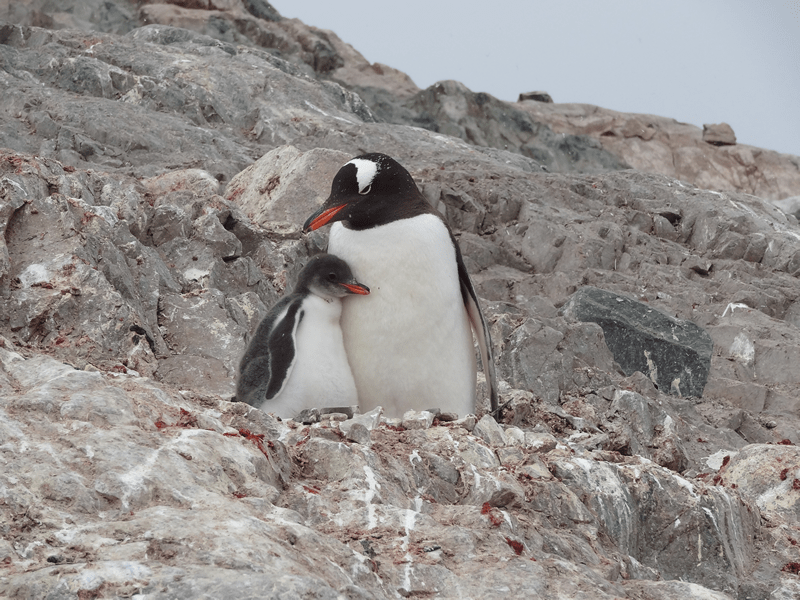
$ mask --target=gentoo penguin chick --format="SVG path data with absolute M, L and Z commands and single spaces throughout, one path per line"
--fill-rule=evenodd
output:
M 371 294 L 366 299 L 344 299 L 341 323 L 344 343 L 357 388 L 362 412 L 381 405 L 388 415 L 401 416 L 406 410 L 436 407 L 463 415 L 475 412 L 476 362 L 471 328 L 476 332 L 493 411 L 497 408 L 497 389 L 490 335 L 456 240 L 446 223 L 422 196 L 408 171 L 388 155 L 373 153 L 356 157 L 343 166 L 334 178 L 329 198 L 304 224 L 305 233 L 332 222 L 328 251 L 346 261 L 358 280 L 370 282 Z
M 370 289 L 357 282 L 347 264 L 341 259 L 332 255 L 320 255 L 311 259 L 301 272 L 293 292 L 280 300 L 260 323 L 240 362 L 236 396 L 238 400 L 285 418 L 290 418 L 307 408 L 353 405 L 357 403 L 357 391 L 344 349 L 340 320 L 342 308 L 341 298 L 350 294 L 369 295 Z

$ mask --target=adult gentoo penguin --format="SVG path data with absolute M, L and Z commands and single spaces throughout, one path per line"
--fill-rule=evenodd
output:
M 342 309 L 341 298 L 350 294 L 369 295 L 370 289 L 357 282 L 347 264 L 340 258 L 330 255 L 320 255 L 311 259 L 301 272 L 293 292 L 280 300 L 260 323 L 240 362 L 236 399 L 288 419 L 307 408 L 338 406 L 348 406 L 357 403 L 357 391 L 345 352 L 339 321 Z
M 471 328 L 476 332 L 493 412 L 497 407 L 497 390 L 490 335 L 458 245 L 448 226 L 421 194 L 407 170 L 389 156 L 373 153 L 356 157 L 343 166 L 334 177 L 329 198 L 304 224 L 305 233 L 332 222 L 328 251 L 346 261 L 359 281 L 368 281 L 372 292 L 366 299 L 345 299 L 341 321 L 344 342 L 358 391 L 359 403 L 364 412 L 380 404 L 389 415 L 401 416 L 408 409 L 439 408 L 462 415 L 475 412 L 476 362 Z

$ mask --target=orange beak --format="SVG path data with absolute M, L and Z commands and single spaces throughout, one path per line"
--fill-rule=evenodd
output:
M 350 293 L 362 295 L 367 295 L 371 292 L 368 287 L 362 284 L 350 284 L 342 283 L 341 285 L 347 289 Z
M 343 204 L 325 210 L 318 214 L 312 215 L 304 225 L 303 232 L 306 233 L 311 230 L 315 230 L 325 225 L 338 213 L 347 206 L 347 204 Z

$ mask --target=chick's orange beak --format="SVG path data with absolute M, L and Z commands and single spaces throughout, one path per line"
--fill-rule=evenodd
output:
M 362 295 L 367 295 L 371 292 L 368 287 L 362 284 L 350 284 L 342 283 L 341 285 L 349 291 L 350 293 Z

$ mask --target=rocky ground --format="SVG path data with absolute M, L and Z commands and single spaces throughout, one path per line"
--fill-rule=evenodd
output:
M 526 100 L 509 104 L 448 81 L 420 91 L 407 76 L 385 65 L 371 65 L 334 34 L 283 18 L 264 0 L 218 0 L 166 3 L 33 1 L 0 3 L 0 462 L 0 595 L 14 598 L 429 597 L 477 598 L 786 599 L 800 597 L 800 231 L 793 207 L 800 190 L 800 158 L 736 144 L 707 142 L 701 129 L 664 118 Z M 261 316 L 281 296 L 309 255 L 325 247 L 325 232 L 302 236 L 299 226 L 327 194 L 332 176 L 349 157 L 377 150 L 398 158 L 454 229 L 492 326 L 504 411 L 497 421 L 480 413 L 448 422 L 427 411 L 404 416 L 331 414 L 312 424 L 283 422 L 231 400 L 236 363 Z

